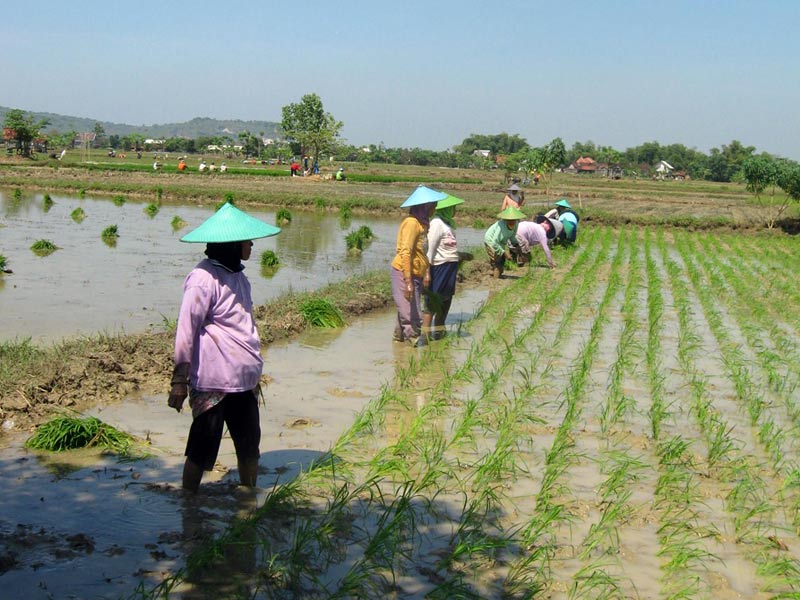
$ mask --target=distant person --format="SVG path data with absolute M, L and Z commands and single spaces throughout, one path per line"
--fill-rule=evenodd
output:
M 180 172 L 182 172 L 186 170 L 186 163 L 184 159 L 182 158 L 181 158 L 178 163 L 178 167 L 177 167 Z
M 67 151 L 65 147 L 61 152 L 59 156 L 58 160 L 62 160 L 65 156 Z
M 220 173 L 223 173 L 227 171 L 227 166 L 225 162 L 222 162 L 220 166 Z
M 198 167 L 198 171 L 201 172 L 205 172 L 207 169 L 207 165 L 205 161 L 201 159 L 201 161 Z
M 521 208 L 525 200 L 524 193 L 516 183 L 515 183 L 507 188 L 501 207 L 501 211 L 507 208 L 512 207 L 517 209 Z
M 517 256 L 517 263 L 521 265 L 531 260 L 531 255 L 534 245 L 539 245 L 544 253 L 549 267 L 552 269 L 556 266 L 553 260 L 548 242 L 555 237 L 556 229 L 554 222 L 543 215 L 539 215 L 532 221 L 523 220 L 519 222 L 516 236 L 518 243 L 519 253 Z
M 579 218 L 570 205 L 567 200 L 562 198 L 555 203 L 555 208 L 547 212 L 545 216 L 551 218 L 557 218 L 559 222 L 563 225 L 563 231 L 557 239 L 559 243 L 572 244 L 576 242 L 578 229 Z
M 157 161 L 159 160 L 155 160 L 153 164 L 153 170 L 156 171 L 160 170 L 162 166 L 160 162 Z
M 318 175 L 320 172 L 319 168 L 318 161 L 315 159 L 313 163 L 313 167 L 312 170 L 313 174 Z
M 294 177 L 298 176 L 298 173 L 300 169 L 300 165 L 295 161 L 293 161 L 290 166 L 290 168 L 291 176 Z
M 346 179 L 345 172 L 344 174 L 344 169 L 340 167 L 337 171 L 335 175 L 335 180 L 338 181 L 345 181 Z
M 484 244 L 492 271 L 492 278 L 501 278 L 504 271 L 504 264 L 506 259 L 512 260 L 513 256 L 509 246 L 516 252 L 519 245 L 516 236 L 519 221 L 526 218 L 525 214 L 516 207 L 508 207 L 497 214 L 497 221 L 488 228 L 484 235 Z
M 216 171 L 217 169 L 217 168 L 214 162 L 212 161 L 209 166 L 208 168 L 210 172 Z

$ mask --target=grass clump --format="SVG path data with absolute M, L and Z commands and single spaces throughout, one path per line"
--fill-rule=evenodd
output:
M 55 252 L 58 248 L 53 242 L 45 239 L 40 239 L 33 243 L 30 249 L 36 254 L 40 256 L 46 256 Z
M 304 301 L 300 306 L 300 311 L 304 319 L 310 326 L 326 328 L 337 328 L 345 325 L 344 319 L 340 312 L 331 302 L 324 298 L 316 298 L 312 297 Z
M 150 218 L 154 218 L 158 213 L 160 209 L 158 205 L 153 203 L 147 205 L 144 209 L 144 211 Z
M 70 215 L 73 221 L 77 223 L 80 223 L 87 217 L 85 212 L 80 206 L 72 211 Z
M 13 194 L 13 199 L 16 201 L 20 201 L 22 198 L 22 190 L 19 188 L 15 188 Z
M 72 416 L 61 415 L 39 426 L 34 434 L 25 442 L 25 446 L 31 449 L 58 452 L 80 448 L 97 447 L 106 449 L 121 455 L 130 455 L 135 439 L 130 435 L 120 431 L 94 417 L 81 418 Z
M 119 194 L 114 196 L 113 201 L 114 205 L 119 207 L 125 204 L 126 200 L 124 196 L 124 195 Z
M 4 255 L 0 254 L 0 272 L 5 272 L 7 268 L 7 259 Z
M 47 212 L 51 209 L 54 204 L 54 202 L 49 194 L 45 193 L 43 197 L 43 208 L 45 212 Z
M 231 204 L 231 205 L 235 206 L 235 195 L 231 192 L 227 192 L 224 196 L 223 200 L 215 205 L 215 212 L 219 210 L 223 206 L 227 203 Z

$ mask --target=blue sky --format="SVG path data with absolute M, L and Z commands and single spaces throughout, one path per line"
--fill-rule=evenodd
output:
M 792 0 L 636 2 L 448 1 L 226 2 L 44 1 L 4 5 L 0 22 L 0 105 L 136 125 L 185 121 L 196 117 L 280 121 L 282 107 L 311 92 L 320 95 L 326 110 L 343 123 L 342 136 L 350 143 L 445 150 L 472 134 L 517 133 L 535 146 L 560 136 L 567 145 L 588 140 L 620 150 L 646 142 L 681 143 L 704 152 L 735 140 L 768 152 L 800 160 L 800 35 L 800 2 Z

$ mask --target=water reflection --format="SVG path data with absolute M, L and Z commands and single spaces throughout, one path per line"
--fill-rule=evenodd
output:
M 144 210 L 148 202 L 131 200 L 117 204 L 111 199 L 52 196 L 53 204 L 46 212 L 43 195 L 25 194 L 17 200 L 12 190 L 0 191 L 0 250 L 15 273 L 7 276 L 0 300 L 4 315 L 0 341 L 30 337 L 38 341 L 99 332 L 138 332 L 177 315 L 185 275 L 203 258 L 204 245 L 179 243 L 179 238 L 213 214 L 214 208 L 183 204 L 166 204 L 151 218 Z M 312 210 L 293 210 L 293 219 L 278 236 L 255 241 L 253 257 L 247 266 L 255 303 L 262 304 L 288 291 L 309 291 L 354 274 L 387 268 L 393 255 L 400 215 L 351 218 L 348 227 L 343 231 L 337 213 Z M 349 256 L 344 236 L 366 224 L 376 236 L 359 257 Z M 51 240 L 61 249 L 45 259 L 39 259 L 29 249 L 36 239 Z M 282 265 L 275 272 L 262 274 L 258 258 L 266 250 L 275 251 Z M 467 247 L 481 244 L 483 231 L 465 228 L 459 230 L 459 243 Z M 116 247 L 108 247 L 101 238 L 101 233 L 111 223 L 118 225 Z M 250 214 L 274 224 L 275 211 L 247 209 Z M 70 216 L 77 208 L 85 212 L 85 219 L 77 224 Z M 178 231 L 173 225 L 177 219 L 187 224 Z

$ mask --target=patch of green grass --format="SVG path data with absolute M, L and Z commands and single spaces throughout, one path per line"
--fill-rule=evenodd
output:
M 73 221 L 80 224 L 86 217 L 86 213 L 80 206 L 72 211 L 70 215 Z
M 39 426 L 31 437 L 25 442 L 25 446 L 32 449 L 56 452 L 81 448 L 94 447 L 100 447 L 122 455 L 130 455 L 135 439 L 130 435 L 120 431 L 94 417 L 81 418 L 63 415 L 55 418 Z
M 125 204 L 126 200 L 124 195 L 119 194 L 114 196 L 113 201 L 114 205 L 117 206 L 121 206 Z
M 19 188 L 15 188 L 13 194 L 13 200 L 18 201 L 22 199 L 22 190 Z
M 40 239 L 35 242 L 30 248 L 34 253 L 40 256 L 46 256 L 55 252 L 58 248 L 53 242 L 45 239 Z
M 86 189 L 83 189 L 83 188 L 79 190 L 78 195 L 80 199 L 85 199 L 86 195 Z
M 145 207 L 144 211 L 150 218 L 154 218 L 158 213 L 160 209 L 159 210 L 159 205 L 153 203 L 149 204 Z
M 483 229 L 487 228 L 486 224 L 485 223 L 482 219 L 478 218 L 475 218 L 472 224 L 472 227 L 476 229 Z
M 328 203 L 327 202 L 324 198 L 320 197 L 314 197 L 313 202 L 314 206 L 318 209 L 324 209 L 326 208 Z
M 4 271 L 6 269 L 7 265 L 7 259 L 4 255 L 0 254 L 0 272 Z
M 49 194 L 45 193 L 43 197 L 43 208 L 45 212 L 48 212 L 50 209 L 54 204 L 54 202 Z
M 304 301 L 300 306 L 300 311 L 303 317 L 308 324 L 315 327 L 332 328 L 336 328 L 344 326 L 345 322 L 339 310 L 328 300 L 324 298 L 313 297 Z

